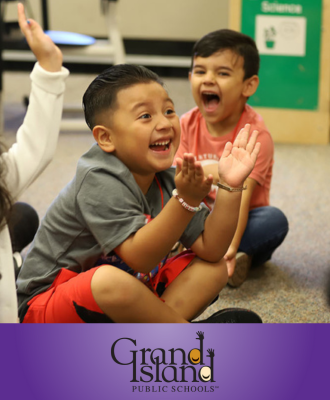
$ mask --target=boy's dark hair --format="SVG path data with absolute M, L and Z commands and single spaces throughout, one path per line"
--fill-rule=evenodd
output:
M 91 83 L 87 89 L 83 97 L 83 108 L 86 122 L 91 131 L 97 124 L 97 116 L 104 111 L 116 108 L 117 93 L 121 90 L 140 83 L 145 83 L 156 82 L 163 86 L 163 83 L 157 74 L 142 66 L 125 64 L 118 64 L 120 65 L 115 65 L 105 70 L 96 77 Z
M 192 57 L 191 70 L 192 70 L 195 57 L 201 57 L 206 58 L 220 51 L 228 49 L 243 57 L 244 61 L 243 67 L 245 72 L 244 80 L 254 75 L 258 75 L 260 60 L 259 53 L 254 40 L 250 37 L 242 33 L 228 29 L 222 29 L 208 33 L 195 43 L 192 53 Z

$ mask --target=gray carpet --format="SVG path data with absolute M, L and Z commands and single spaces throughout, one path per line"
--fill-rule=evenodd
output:
M 232 306 L 249 308 L 257 312 L 266 323 L 330 323 L 330 308 L 327 304 L 325 293 L 326 282 L 330 269 L 330 189 L 329 185 L 330 165 L 330 146 L 312 146 L 276 144 L 274 173 L 271 192 L 271 204 L 282 209 L 289 219 L 290 231 L 283 244 L 276 250 L 271 261 L 260 268 L 251 271 L 248 280 L 238 289 L 225 288 L 221 293 L 218 301 L 206 310 L 200 318 L 204 318 L 218 309 Z M 54 159 L 37 181 L 25 192 L 21 199 L 29 203 L 36 208 L 42 219 L 49 205 L 59 192 L 74 175 L 77 160 L 93 143 L 91 133 L 61 132 Z M 27 74 L 15 73 L 6 73 L 4 81 L 5 85 L 4 102 L 5 136 L 9 145 L 15 140 L 15 132 L 22 120 L 25 110 L 21 103 L 22 96 L 28 94 L 29 88 Z M 193 106 L 187 80 L 165 79 L 170 94 L 174 100 L 179 115 Z M 66 99 L 68 103 L 80 103 L 81 94 L 91 80 L 92 76 L 70 76 Z

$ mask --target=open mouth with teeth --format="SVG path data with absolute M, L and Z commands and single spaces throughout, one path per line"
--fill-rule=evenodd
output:
M 149 146 L 150 149 L 157 152 L 165 151 L 169 149 L 171 141 L 169 140 L 165 140 L 167 141 L 161 141 L 153 143 Z
M 211 112 L 215 110 L 219 104 L 220 100 L 220 98 L 217 94 L 210 92 L 203 92 L 202 94 L 202 98 L 204 107 L 207 112 Z

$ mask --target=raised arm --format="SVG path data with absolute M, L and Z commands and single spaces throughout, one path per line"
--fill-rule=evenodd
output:
M 240 208 L 242 195 L 242 191 L 228 191 L 223 188 L 219 188 L 213 210 L 206 220 L 204 232 L 200 236 L 193 245 L 192 249 L 199 257 L 211 262 L 216 262 L 224 256 L 232 240 L 236 230 Z M 218 164 L 219 182 L 226 187 L 235 188 L 237 189 L 242 188 L 245 181 L 251 172 L 255 164 L 260 147 L 260 143 L 256 143 L 258 131 L 253 132 L 248 141 L 250 125 L 246 125 L 240 132 L 233 144 L 229 142 L 226 145 L 222 156 Z
M 32 19 L 27 20 L 25 14 L 24 7 L 22 3 L 18 3 L 18 22 L 21 30 L 24 35 L 31 50 L 34 54 L 41 67 L 50 72 L 56 72 L 61 70 L 63 58 L 62 53 L 58 47 L 54 44 L 50 37 L 45 34 L 40 26 L 37 22 Z
M 236 265 L 236 255 L 238 251 L 239 246 L 247 225 L 249 214 L 250 204 L 252 195 L 257 183 L 254 179 L 247 178 L 246 182 L 247 190 L 242 193 L 242 197 L 239 215 L 239 218 L 236 231 L 232 241 L 224 257 L 227 264 L 228 273 L 228 277 L 231 277 L 233 275 Z
M 40 174 L 50 162 L 55 152 L 60 128 L 66 77 L 69 75 L 69 71 L 62 67 L 62 55 L 59 49 L 43 31 L 38 23 L 32 20 L 26 21 L 23 4 L 18 4 L 18 15 L 19 25 L 38 61 L 31 74 L 32 86 L 29 102 L 29 106 L 23 123 L 17 133 L 17 141 L 4 156 L 8 172 L 6 179 L 8 188 L 14 199 L 18 197 Z

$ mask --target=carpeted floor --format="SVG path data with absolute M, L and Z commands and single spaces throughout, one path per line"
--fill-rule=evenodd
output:
M 330 323 L 330 308 L 326 302 L 325 292 L 327 277 L 330 272 L 330 189 L 329 185 L 330 165 L 330 146 L 312 146 L 276 144 L 274 174 L 271 193 L 271 204 L 282 209 L 289 219 L 290 231 L 285 241 L 274 254 L 272 260 L 259 269 L 251 271 L 248 280 L 238 289 L 225 288 L 221 293 L 218 301 L 206 310 L 201 319 L 219 309 L 232 306 L 250 308 L 258 313 L 266 323 Z M 91 134 L 86 132 L 61 132 L 54 159 L 37 181 L 26 191 L 21 200 L 29 203 L 35 207 L 42 218 L 50 204 L 57 194 L 73 177 L 78 159 L 91 145 L 94 141 Z M 9 145 L 15 140 L 15 133 L 24 116 L 25 110 L 21 99 L 29 93 L 29 85 L 28 74 L 6 72 L 4 76 L 4 133 Z M 165 78 L 165 82 L 171 96 L 174 100 L 179 115 L 193 106 L 188 81 L 184 79 Z M 71 75 L 68 80 L 65 104 L 80 104 L 82 95 L 93 76 Z

